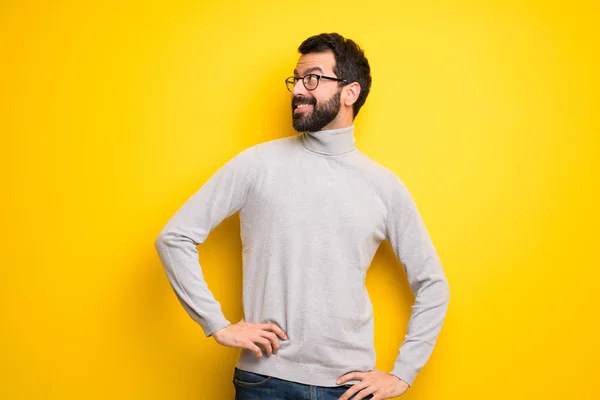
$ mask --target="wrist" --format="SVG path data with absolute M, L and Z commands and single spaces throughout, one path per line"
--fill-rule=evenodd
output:
M 397 376 L 391 373 L 388 374 L 396 379 L 397 381 L 397 386 L 398 384 L 401 389 L 407 389 L 411 386 L 408 383 Z
M 218 329 L 211 334 L 211 336 L 212 336 L 216 339 L 223 334 L 228 325 L 222 328 Z

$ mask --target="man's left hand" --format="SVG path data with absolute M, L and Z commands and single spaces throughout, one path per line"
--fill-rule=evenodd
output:
M 339 400 L 347 400 L 351 398 L 354 400 L 359 400 L 373 394 L 372 400 L 381 400 L 396 397 L 401 395 L 408 390 L 409 386 L 406 382 L 395 376 L 376 369 L 368 372 L 352 372 L 344 375 L 338 379 L 337 384 L 342 384 L 348 381 L 355 380 L 361 381 L 355 384 L 341 396 Z M 351 397 L 356 394 L 356 397 Z

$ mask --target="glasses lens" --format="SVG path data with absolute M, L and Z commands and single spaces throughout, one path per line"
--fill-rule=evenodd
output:
M 292 92 L 295 84 L 295 81 L 293 77 L 288 77 L 285 82 L 287 87 L 288 91 Z
M 304 77 L 303 81 L 305 86 L 307 90 L 312 90 L 316 88 L 318 86 L 319 80 L 318 76 L 313 74 L 309 74 Z

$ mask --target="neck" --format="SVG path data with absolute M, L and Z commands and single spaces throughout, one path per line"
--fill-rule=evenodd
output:
M 302 144 L 309 150 L 320 154 L 329 155 L 339 155 L 356 149 L 354 134 L 354 124 L 347 127 L 323 130 L 315 132 L 305 132 L 301 134 Z

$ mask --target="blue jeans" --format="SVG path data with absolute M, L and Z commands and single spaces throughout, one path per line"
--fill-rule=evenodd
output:
M 307 385 L 245 371 L 235 368 L 233 381 L 236 391 L 235 400 L 336 400 L 346 392 L 352 385 L 346 385 L 335 387 L 324 387 Z M 369 395 L 364 399 L 371 399 L 373 395 Z

